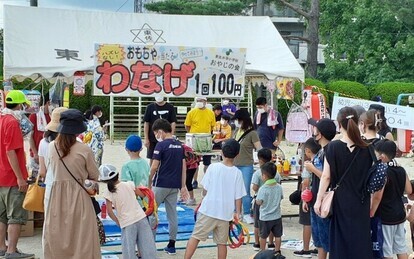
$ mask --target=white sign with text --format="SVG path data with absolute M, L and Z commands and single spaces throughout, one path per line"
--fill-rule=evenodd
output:
M 371 104 L 379 104 L 385 107 L 385 116 L 387 120 L 387 124 L 392 128 L 402 129 L 409 130 L 414 130 L 414 108 L 406 106 L 395 105 L 386 103 L 380 103 L 367 100 L 342 97 L 338 96 L 334 96 L 332 110 L 332 114 L 331 118 L 336 119 L 338 113 L 341 108 L 348 106 L 352 107 L 353 106 L 358 105 L 362 106 L 366 111 Z

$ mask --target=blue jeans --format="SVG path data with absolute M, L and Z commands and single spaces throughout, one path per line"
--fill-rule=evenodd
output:
M 247 195 L 242 197 L 243 215 L 250 214 L 250 213 L 252 198 L 250 194 L 250 189 L 252 178 L 254 172 L 253 169 L 253 165 L 248 165 L 250 166 L 237 166 L 237 167 L 242 173 L 244 183 Z
M 312 239 L 313 237 L 314 246 L 318 248 L 322 248 L 327 252 L 329 252 L 329 237 L 330 219 L 328 218 L 322 218 L 317 215 L 314 210 L 313 207 L 310 207 L 311 219 Z

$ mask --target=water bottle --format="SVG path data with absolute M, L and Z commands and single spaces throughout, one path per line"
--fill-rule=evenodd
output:
M 93 196 L 95 195 L 97 191 L 96 190 L 94 182 L 89 180 L 85 180 L 84 185 L 85 188 L 90 195 Z
M 102 219 L 106 219 L 107 215 L 107 209 L 106 204 L 104 201 L 101 207 L 101 217 Z
M 296 164 L 297 164 L 296 162 L 296 158 L 294 157 L 292 157 L 290 162 L 291 168 L 291 174 L 295 174 L 297 169 Z

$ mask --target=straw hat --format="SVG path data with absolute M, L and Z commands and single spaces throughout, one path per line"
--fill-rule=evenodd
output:
M 59 108 L 54 109 L 51 115 L 51 121 L 47 124 L 46 129 L 53 132 L 57 132 L 57 129 L 60 123 L 60 119 L 61 113 L 67 110 L 69 108 L 63 107 L 57 107 Z

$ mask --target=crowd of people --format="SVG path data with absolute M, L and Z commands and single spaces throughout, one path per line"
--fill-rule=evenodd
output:
M 188 133 L 202 133 L 213 134 L 211 146 L 221 150 L 221 161 L 212 163 L 210 154 L 200 156 L 175 137 L 177 120 L 174 106 L 159 96 L 147 108 L 144 118 L 144 138 L 132 134 L 126 139 L 125 150 L 130 159 L 118 170 L 112 165 L 102 162 L 105 127 L 99 120 L 103 112 L 102 107 L 96 105 L 86 112 L 61 107 L 52 109 L 46 95 L 39 112 L 28 117 L 33 126 L 30 138 L 30 168 L 42 177 L 46 186 L 45 204 L 45 217 L 42 239 L 44 258 L 101 258 L 99 206 L 92 196 L 97 192 L 98 181 L 106 183 L 107 189 L 103 194 L 110 218 L 121 228 L 123 258 L 156 258 L 155 233 L 152 216 L 147 217 L 136 197 L 145 197 L 140 187 L 145 186 L 153 192 L 157 204 L 164 204 L 169 226 L 169 240 L 164 252 L 175 255 L 178 228 L 177 203 L 180 199 L 190 206 L 197 205 L 193 190 L 201 179 L 202 198 L 193 232 L 188 242 L 184 257 L 192 259 L 200 241 L 205 241 L 212 231 L 217 248 L 217 258 L 226 258 L 229 221 L 254 224 L 255 235 L 253 249 L 261 251 L 254 258 L 282 258 L 281 245 L 283 231 L 281 201 L 284 197 L 281 179 L 273 159 L 275 153 L 283 138 L 284 124 L 280 113 L 268 104 L 265 97 L 256 98 L 256 113 L 252 115 L 245 109 L 239 109 L 228 99 L 210 108 L 206 97 L 196 97 L 194 107 L 187 113 L 184 125 Z M 310 190 L 312 199 L 300 202 L 299 222 L 303 225 L 303 249 L 293 254 L 301 257 L 338 258 L 390 258 L 396 255 L 400 258 L 408 258 L 404 232 L 405 208 L 401 196 L 413 194 L 413 187 L 404 169 L 394 160 L 397 149 L 386 121 L 383 106 L 374 104 L 368 111 L 361 111 L 360 107 L 345 107 L 339 111 L 336 125 L 332 119 L 308 120 L 313 127 L 313 137 L 303 144 L 304 161 L 301 177 L 301 191 Z M 20 116 L 29 103 L 22 91 L 12 90 L 6 95 L 6 107 L 0 115 L 0 256 L 7 258 L 33 258 L 34 254 L 26 254 L 16 248 L 21 227 L 27 221 L 27 212 L 22 207 L 29 175 L 26 165 L 23 136 Z M 380 188 L 370 194 L 367 190 L 370 169 L 378 161 L 387 165 L 386 176 Z M 325 192 L 330 188 L 336 189 L 332 204 L 333 214 L 329 217 L 323 217 L 321 207 Z M 196 174 L 202 160 L 204 175 L 200 177 Z M 94 192 L 86 188 L 85 180 L 92 181 Z M 255 173 L 254 151 L 258 151 L 258 166 Z M 312 237 L 316 250 L 310 250 L 309 245 Z M 140 157 L 145 146 L 147 157 Z M 272 257 L 264 257 L 270 252 Z

